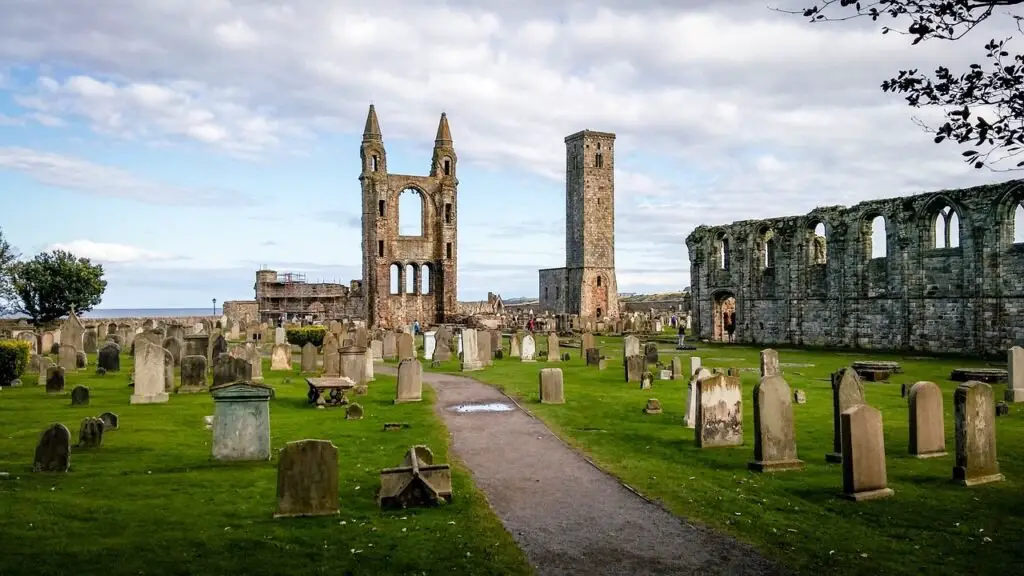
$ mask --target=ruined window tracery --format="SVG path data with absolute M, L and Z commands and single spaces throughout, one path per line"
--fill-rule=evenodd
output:
M 758 249 L 759 251 L 758 258 L 763 269 L 773 268 L 775 263 L 775 251 L 776 249 L 774 235 L 774 231 L 770 230 L 763 230 L 760 235 L 760 240 L 758 243 Z
M 826 233 L 826 228 L 824 222 L 818 222 L 811 231 L 810 246 L 809 245 L 810 255 L 810 263 L 816 265 L 820 264 L 822 265 L 827 263 L 828 256 L 827 253 L 828 245 Z
M 952 248 L 959 247 L 960 224 L 958 214 L 948 205 L 940 209 L 935 218 L 934 223 L 934 230 L 935 248 Z
M 865 255 L 866 253 L 870 259 L 887 257 L 887 235 L 885 218 L 880 215 L 874 217 L 871 221 L 867 223 L 864 241 Z
M 373 172 L 377 172 L 379 167 L 379 159 L 378 155 L 375 154 L 371 156 L 371 169 Z
M 395 295 L 399 295 L 401 286 L 400 281 L 400 267 L 397 263 L 390 265 L 390 294 Z
M 400 236 L 423 236 L 423 220 L 424 198 L 418 190 L 410 188 L 400 192 L 398 203 L 398 224 Z

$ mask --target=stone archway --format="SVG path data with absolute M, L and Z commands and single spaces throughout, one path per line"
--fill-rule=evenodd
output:
M 713 297 L 713 313 L 712 324 L 713 328 L 712 341 L 721 342 L 726 342 L 730 341 L 729 334 L 727 328 L 727 317 L 731 318 L 732 322 L 735 323 L 736 303 L 735 295 L 730 291 L 725 290 L 714 293 Z

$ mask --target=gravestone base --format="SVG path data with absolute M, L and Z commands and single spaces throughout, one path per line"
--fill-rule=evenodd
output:
M 169 395 L 165 392 L 161 392 L 156 394 L 144 395 L 132 395 L 130 399 L 131 404 L 165 403 L 169 401 Z
M 858 501 L 866 501 L 879 499 L 889 497 L 894 495 L 894 491 L 889 488 L 884 488 L 880 489 L 853 493 L 843 493 L 842 497 L 849 500 Z
M 833 463 L 842 463 L 843 457 L 841 453 L 826 453 L 825 458 L 826 462 Z
M 801 460 L 782 460 L 780 461 L 752 461 L 748 463 L 748 469 L 757 472 L 774 472 L 783 471 L 802 470 L 804 467 L 804 462 Z
M 999 473 L 983 476 L 979 476 L 971 478 L 966 478 L 966 472 L 964 468 L 958 466 L 953 469 L 953 476 L 955 481 L 965 486 L 973 486 L 996 482 L 1003 481 L 1005 478 L 1003 474 Z
M 911 454 L 912 457 L 919 459 L 925 459 L 941 457 L 945 456 L 948 454 L 945 450 L 941 452 L 936 452 L 916 454 Z

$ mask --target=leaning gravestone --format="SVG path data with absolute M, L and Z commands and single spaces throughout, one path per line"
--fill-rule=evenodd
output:
M 405 359 L 399 365 L 395 403 L 417 402 L 422 400 L 422 367 L 418 360 L 412 359 Z
M 74 388 L 71 393 L 71 405 L 75 406 L 78 405 L 89 405 L 90 388 L 80 385 Z
M 104 430 L 115 430 L 119 428 L 119 418 L 117 414 L 110 412 L 105 412 L 98 417 L 104 422 Z
M 46 392 L 49 394 L 58 394 L 63 393 L 65 385 L 65 372 L 63 367 L 59 366 L 51 366 L 47 368 L 46 377 Z
M 918 458 L 928 458 L 946 455 L 944 426 L 943 403 L 941 390 L 935 383 L 922 381 L 915 384 L 909 390 L 909 453 Z
M 563 374 L 561 368 L 542 368 L 539 374 L 539 396 L 541 403 L 548 404 L 564 404 Z
M 42 434 L 35 450 L 33 469 L 36 472 L 68 472 L 70 465 L 70 432 L 63 424 L 55 423 L 45 430 Z
M 194 393 L 204 391 L 207 387 L 207 370 L 206 357 L 203 355 L 191 355 L 189 356 L 184 356 L 181 360 L 180 376 L 181 384 L 177 391 L 180 393 Z
M 338 513 L 338 450 L 329 440 L 302 440 L 290 442 L 280 451 L 277 488 L 277 506 L 274 518 L 304 516 L 334 515 Z
M 991 386 L 983 382 L 971 381 L 959 385 L 954 393 L 954 404 L 956 451 L 953 478 L 965 485 L 970 486 L 993 482 L 1001 481 L 1005 478 L 999 471 L 999 465 L 997 460 L 994 395 Z
M 270 460 L 271 451 L 269 400 L 273 393 L 273 389 L 265 385 L 242 382 L 238 382 L 212 388 L 210 392 L 215 404 L 212 450 L 212 455 L 215 460 L 232 461 Z
M 841 414 L 856 405 L 865 404 L 864 389 L 857 372 L 852 368 L 843 368 L 832 375 L 833 409 L 833 452 L 826 455 L 826 461 L 836 463 L 842 462 L 843 458 L 842 451 L 842 439 Z
M 103 368 L 107 372 L 118 372 L 120 369 L 120 346 L 113 342 L 108 342 L 99 350 L 97 364 L 99 368 Z
M 777 370 L 768 370 L 768 376 L 763 376 L 755 387 L 753 394 L 754 408 L 754 460 L 747 466 L 756 472 L 795 470 L 803 468 L 803 462 L 797 458 L 797 449 L 795 440 L 794 423 L 790 388 L 788 384 Z M 762 368 L 764 364 L 764 352 L 762 352 Z
M 742 388 L 739 378 L 719 374 L 697 381 L 697 401 L 695 439 L 698 448 L 743 445 L 742 417 Z
M 841 414 L 842 436 L 843 497 L 856 501 L 871 500 L 890 496 L 894 493 L 887 485 L 884 439 L 881 412 L 865 403 L 853 406 Z
M 103 419 L 92 417 L 87 417 L 81 422 L 78 442 L 76 448 L 96 448 L 101 446 L 105 425 Z
M 532 334 L 527 334 L 522 338 L 521 355 L 521 362 L 535 362 L 536 348 L 535 340 Z

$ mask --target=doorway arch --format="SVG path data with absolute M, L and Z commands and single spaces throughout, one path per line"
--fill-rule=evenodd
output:
M 713 328 L 712 341 L 719 342 L 725 342 L 734 341 L 734 338 L 730 338 L 730 333 L 728 329 L 730 324 L 735 328 L 736 316 L 736 298 L 734 292 L 727 290 L 722 290 L 712 294 L 713 304 L 712 308 L 713 319 L 712 324 Z M 731 334 L 735 335 L 735 329 Z

